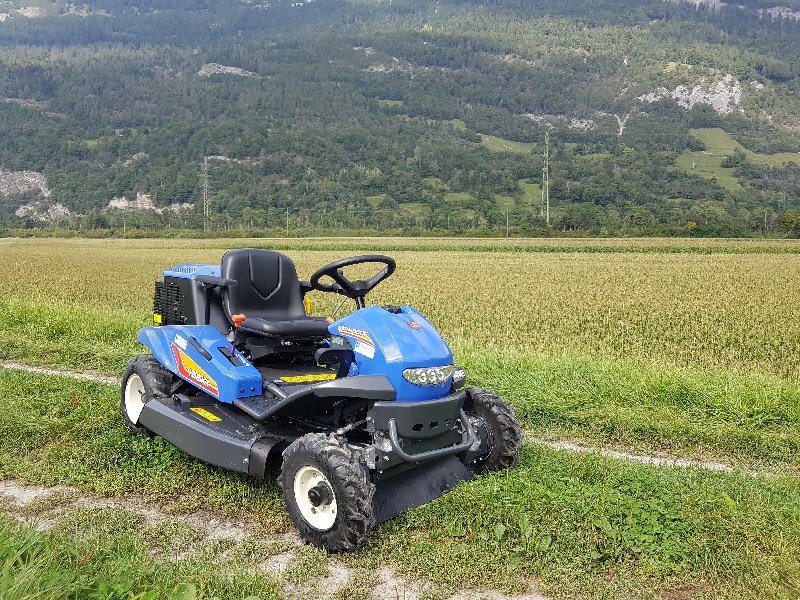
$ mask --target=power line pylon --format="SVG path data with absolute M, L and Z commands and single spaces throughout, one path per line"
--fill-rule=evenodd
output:
M 545 212 L 546 223 L 549 228 L 550 222 L 549 211 L 550 207 L 549 198 L 549 132 L 545 132 L 545 148 L 543 161 L 542 180 L 542 205 L 541 210 Z
M 204 230 L 208 230 L 210 227 L 210 211 L 208 191 L 209 186 L 208 173 L 208 157 L 204 157 L 202 171 L 203 208 Z

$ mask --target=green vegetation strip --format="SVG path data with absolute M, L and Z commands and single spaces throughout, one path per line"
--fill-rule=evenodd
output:
M 555 596 L 610 597 L 651 597 L 660 592 L 688 587 L 700 594 L 730 597 L 793 596 L 800 587 L 800 479 L 793 477 L 754 477 L 736 473 L 722 474 L 690 469 L 661 469 L 589 455 L 573 455 L 538 447 L 526 447 L 520 469 L 470 482 L 439 499 L 380 528 L 366 549 L 343 558 L 349 566 L 367 571 L 388 564 L 410 579 L 426 579 L 434 597 L 441 597 L 461 586 L 483 589 L 494 587 L 510 592 L 524 591 L 531 577 L 539 579 L 541 591 Z M 132 493 L 172 512 L 207 511 L 240 518 L 265 534 L 289 530 L 274 477 L 260 483 L 200 464 L 162 441 L 128 437 L 118 418 L 118 391 L 110 386 L 4 370 L 0 379 L 0 476 L 26 483 L 73 486 L 99 495 L 122 496 Z M 68 530 L 69 540 L 5 524 L 4 562 L 25 568 L 32 581 L 57 582 L 77 577 L 66 569 L 47 569 L 58 560 L 72 566 L 96 548 L 78 574 L 93 565 L 82 584 L 89 588 L 120 584 L 122 594 L 157 583 L 164 592 L 183 582 L 201 586 L 209 594 L 243 596 L 272 590 L 268 581 L 259 590 L 245 572 L 240 580 L 214 579 L 194 559 L 178 560 L 174 566 L 157 565 L 141 553 L 135 526 L 111 512 L 105 516 L 119 523 L 91 546 L 82 546 L 87 531 L 99 526 L 97 518 L 85 518 Z M 106 583 L 98 576 L 102 564 L 120 566 L 119 574 Z M 7 547 L 29 548 L 17 559 Z M 19 576 L 18 585 L 32 585 Z
M 512 353 L 485 353 L 464 348 L 459 354 L 472 377 L 471 383 L 493 388 L 514 403 L 519 418 L 528 432 L 543 438 L 579 440 L 594 445 L 625 447 L 648 452 L 668 451 L 674 455 L 700 459 L 723 460 L 751 468 L 785 470 L 797 473 L 800 468 L 800 387 L 775 377 L 738 375 L 711 370 L 671 368 L 618 360 L 573 357 L 523 356 Z
M 721 246 L 689 245 L 680 247 L 669 245 L 624 246 L 593 244 L 591 238 L 580 245 L 520 244 L 501 238 L 494 243 L 478 246 L 455 238 L 450 241 L 440 241 L 434 245 L 424 245 L 425 251 L 480 252 L 568 253 L 592 254 L 601 253 L 707 254 L 800 254 L 800 245 L 792 243 L 769 245 L 739 245 Z M 338 242 L 334 240 L 299 242 L 284 242 L 280 240 L 271 240 L 266 243 L 257 239 L 250 245 L 275 250 L 349 250 L 385 252 L 387 248 L 386 244 L 365 242 Z

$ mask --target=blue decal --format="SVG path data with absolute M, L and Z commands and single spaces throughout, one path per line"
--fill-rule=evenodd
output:
M 163 272 L 163 277 L 168 277 L 186 279 L 195 279 L 201 275 L 207 275 L 219 277 L 221 273 L 221 269 L 219 265 L 189 264 L 182 264 L 171 268 Z

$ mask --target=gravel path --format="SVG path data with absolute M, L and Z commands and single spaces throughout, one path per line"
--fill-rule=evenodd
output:
M 0 367 L 8 369 L 52 376 L 62 376 L 78 380 L 89 381 L 105 384 L 117 385 L 121 382 L 119 378 L 106 376 L 90 372 L 81 372 L 67 369 L 39 367 L 8 361 L 0 360 Z

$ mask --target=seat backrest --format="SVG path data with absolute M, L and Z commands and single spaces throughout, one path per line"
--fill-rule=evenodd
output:
M 258 317 L 269 320 L 295 319 L 305 317 L 305 312 L 299 282 L 293 262 L 287 257 L 277 252 L 259 249 L 246 249 L 230 250 L 223 255 L 221 265 L 221 277 L 236 280 L 239 285 L 226 289 L 223 304 L 229 318 L 236 314 L 243 314 L 249 317 Z

